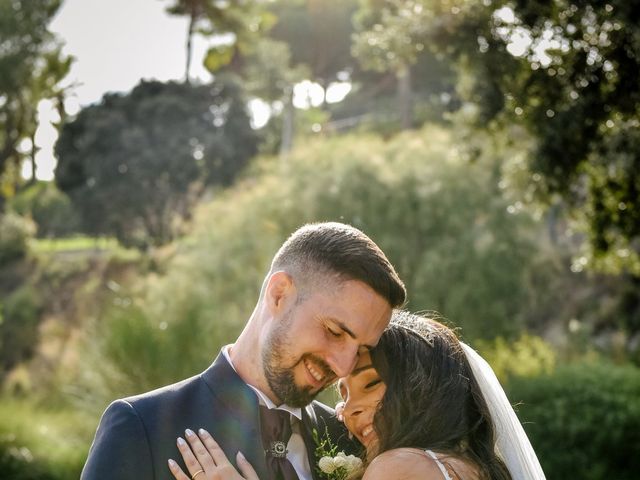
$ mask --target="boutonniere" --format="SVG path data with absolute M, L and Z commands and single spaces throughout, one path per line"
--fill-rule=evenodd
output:
M 316 445 L 315 454 L 318 459 L 317 470 L 321 478 L 328 480 L 345 480 L 362 468 L 363 463 L 359 457 L 352 455 L 347 455 L 342 451 L 338 451 L 338 447 L 332 443 L 329 437 L 327 429 L 321 439 L 317 430 L 313 428 L 312 435 Z

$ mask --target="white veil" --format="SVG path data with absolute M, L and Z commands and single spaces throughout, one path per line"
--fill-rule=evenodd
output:
M 495 428 L 498 453 L 505 463 L 511 475 L 514 480 L 545 480 L 545 476 L 537 457 L 526 434 L 492 368 L 476 351 L 464 343 L 460 341 L 473 373 L 489 409 Z

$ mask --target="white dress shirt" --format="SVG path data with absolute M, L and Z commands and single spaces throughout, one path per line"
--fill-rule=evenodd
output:
M 256 394 L 259 400 L 259 404 L 268 408 L 282 410 L 286 411 L 292 415 L 291 424 L 292 430 L 292 434 L 287 445 L 287 458 L 294 468 L 300 480 L 312 480 L 312 476 L 309 464 L 308 454 L 300 430 L 301 426 L 302 412 L 301 408 L 294 408 L 284 404 L 278 406 L 262 392 L 254 386 L 247 384 Z M 221 351 L 233 369 L 237 372 L 231 360 L 229 353 L 233 345 L 226 345 Z

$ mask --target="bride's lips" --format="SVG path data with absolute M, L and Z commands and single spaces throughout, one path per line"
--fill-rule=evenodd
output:
M 374 434 L 375 432 L 372 424 L 369 424 L 364 427 L 365 428 L 359 429 L 359 436 L 362 444 L 367 445 L 375 436 Z

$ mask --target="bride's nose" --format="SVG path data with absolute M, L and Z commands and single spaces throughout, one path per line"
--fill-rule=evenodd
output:
M 344 417 L 351 417 L 355 418 L 362 414 L 365 410 L 363 404 L 347 402 L 344 407 Z

